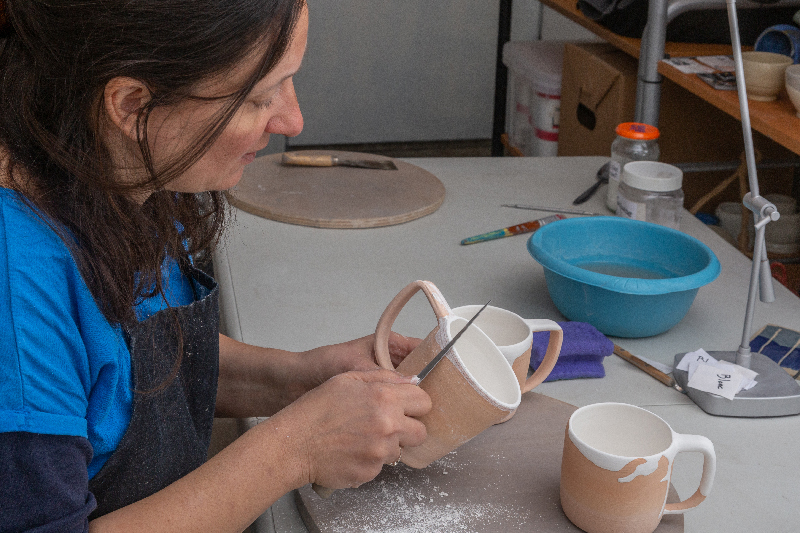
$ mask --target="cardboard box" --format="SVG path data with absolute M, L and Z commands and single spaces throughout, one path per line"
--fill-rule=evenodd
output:
M 562 79 L 561 118 L 558 156 L 610 155 L 610 147 L 616 136 L 615 130 L 618 123 L 634 121 L 635 112 L 638 60 L 606 43 L 568 43 L 565 48 Z M 741 125 L 739 121 L 665 78 L 661 86 L 659 124 L 661 161 L 670 163 L 685 162 L 738 160 L 743 148 Z
M 611 144 L 616 137 L 615 128 L 619 123 L 634 121 L 638 63 L 636 59 L 606 43 L 567 43 L 564 52 L 561 97 L 561 110 L 558 156 L 610 155 Z M 741 122 L 667 79 L 662 82 L 659 120 L 661 161 L 669 163 L 716 161 L 739 161 L 744 149 Z M 731 175 L 732 171 L 688 173 L 684 175 L 685 208 L 690 208 L 717 184 Z M 791 179 L 791 169 L 759 170 L 759 181 L 762 185 L 762 192 L 786 192 Z M 788 159 L 792 157 L 790 152 L 765 136 L 754 131 L 754 146 L 767 159 Z M 741 201 L 738 183 L 734 183 L 703 207 L 701 211 L 712 212 L 720 201 Z
M 566 43 L 563 62 L 558 150 L 560 156 L 610 155 L 610 146 L 616 136 L 615 129 L 619 123 L 634 120 L 637 71 L 636 60 L 606 43 Z

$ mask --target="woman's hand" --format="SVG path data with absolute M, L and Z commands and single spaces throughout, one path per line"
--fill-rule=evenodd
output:
M 271 421 L 300 434 L 290 439 L 298 449 L 302 472 L 300 483 L 314 482 L 329 488 L 355 487 L 372 479 L 380 472 L 383 465 L 396 461 L 400 456 L 402 447 L 419 446 L 426 438 L 425 425 L 412 417 L 424 415 L 432 408 L 429 396 L 417 386 L 411 385 L 409 378 L 388 370 L 374 369 L 369 371 L 349 372 L 333 377 L 273 417 Z
M 92 521 L 90 525 L 91 532 L 241 531 L 283 495 L 310 482 L 333 488 L 357 486 L 374 478 L 385 464 L 397 460 L 403 447 L 420 445 L 426 437 L 424 424 L 410 417 L 422 415 L 431 409 L 430 399 L 424 391 L 396 372 L 380 369 L 340 374 L 305 395 L 296 402 L 246 432 L 203 465 L 151 496 Z
M 339 344 L 321 347 L 301 353 L 247 345 L 220 334 L 220 368 L 217 401 L 217 416 L 230 417 L 270 416 L 336 375 L 353 370 L 363 371 L 378 369 L 374 352 L 374 335 Z M 420 340 L 392 333 L 389 338 L 389 350 L 393 364 L 398 365 L 412 349 L 419 344 Z
M 377 365 L 374 347 L 375 339 L 374 334 L 359 339 L 339 344 L 320 347 L 304 352 L 301 356 L 313 370 L 311 379 L 313 386 L 320 385 L 332 377 L 341 373 L 353 370 L 373 370 L 381 367 Z M 401 363 L 405 358 L 422 340 L 403 336 L 391 331 L 389 338 L 389 351 L 392 362 L 395 367 Z

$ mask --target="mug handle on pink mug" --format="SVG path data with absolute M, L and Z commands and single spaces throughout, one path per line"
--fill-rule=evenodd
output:
M 683 452 L 701 452 L 704 457 L 702 473 L 699 487 L 692 496 L 683 501 L 675 503 L 667 503 L 664 508 L 663 514 L 682 514 L 687 510 L 697 506 L 704 501 L 710 492 L 712 487 L 716 469 L 716 457 L 713 445 L 709 439 L 703 436 L 686 434 L 678 434 L 673 431 L 673 438 L 678 448 L 678 453 Z
M 405 287 L 394 297 L 382 314 L 376 328 L 375 347 L 376 364 L 386 369 L 395 370 L 387 347 L 392 325 L 407 302 L 420 290 L 425 294 L 438 320 L 451 314 L 450 307 L 437 287 L 429 281 L 416 280 Z
M 523 319 L 533 332 L 550 331 L 549 341 L 545 355 L 541 363 L 534 372 L 525 382 L 522 388 L 522 394 L 528 392 L 543 382 L 552 371 L 558 359 L 563 341 L 563 330 L 557 323 L 551 320 L 543 319 Z

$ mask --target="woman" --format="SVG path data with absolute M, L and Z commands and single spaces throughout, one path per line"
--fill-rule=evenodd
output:
M 292 83 L 305 51 L 309 15 L 304 0 L 7 0 L 0 4 L 0 305 L 4 327 L 0 336 L 0 531 L 241 531 L 285 492 L 313 481 L 331 488 L 358 486 L 400 457 L 403 446 L 420 445 L 426 428 L 413 418 L 430 410 L 430 398 L 407 378 L 376 366 L 369 337 L 300 354 L 245 345 L 218 334 L 216 283 L 193 266 L 193 259 L 208 253 L 219 235 L 225 208 L 220 191 L 233 186 L 272 133 L 296 136 L 303 126 Z M 271 416 L 205 463 L 213 413 L 223 417 Z M 416 343 L 399 335 L 392 338 L 393 357 L 400 361 Z

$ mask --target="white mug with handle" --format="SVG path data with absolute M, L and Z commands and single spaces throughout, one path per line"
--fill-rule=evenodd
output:
M 524 319 L 512 312 L 498 307 L 488 306 L 473 324 L 483 331 L 496 345 L 511 366 L 518 379 L 522 393 L 528 392 L 543 382 L 555 366 L 563 340 L 563 330 L 555 321 L 544 319 Z M 550 331 L 550 338 L 547 350 L 542 362 L 533 374 L 528 377 L 532 345 L 532 333 L 543 331 Z M 481 309 L 482 305 L 468 305 L 452 309 L 452 313 L 468 320 Z

